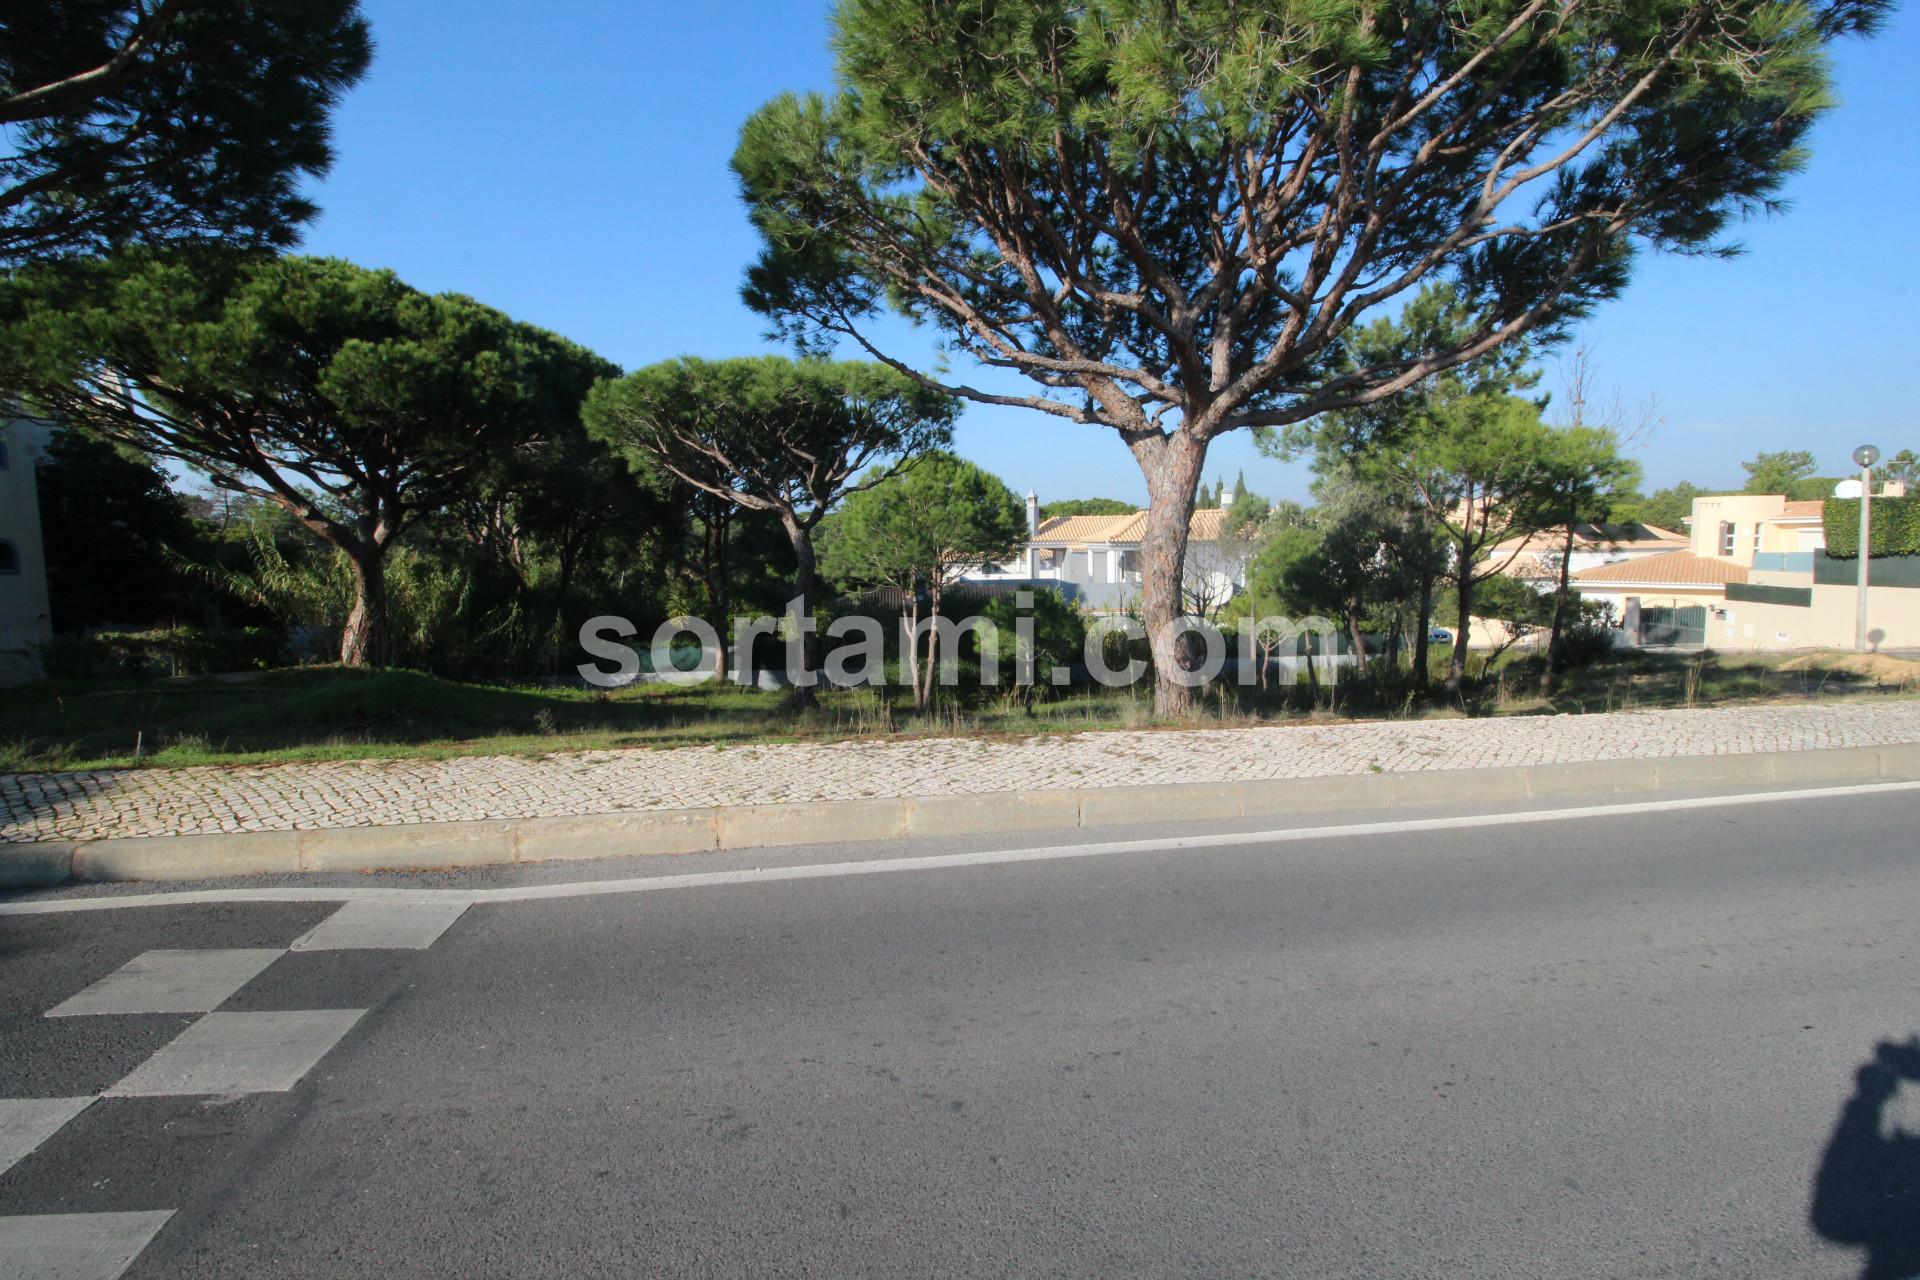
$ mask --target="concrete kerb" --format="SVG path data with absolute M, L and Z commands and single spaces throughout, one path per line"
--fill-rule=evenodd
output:
M 44 888 L 73 881 L 176 880 L 313 871 L 415 870 L 945 835 L 982 835 L 1110 826 L 1135 822 L 1200 821 L 1343 811 L 1377 811 L 1466 801 L 1544 799 L 1681 790 L 1716 785 L 1791 786 L 1920 779 L 1920 743 L 1878 747 L 1572 763 L 1492 770 L 1448 770 L 1221 783 L 1206 783 L 623 812 L 585 816 L 66 842 L 0 844 L 0 889 Z

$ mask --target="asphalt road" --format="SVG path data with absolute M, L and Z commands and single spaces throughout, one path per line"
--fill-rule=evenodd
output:
M 219 1011 L 366 1010 L 288 1092 L 102 1098 L 0 1175 L 0 1248 L 11 1216 L 173 1210 L 128 1277 L 701 1276 L 1870 1277 L 1920 1275 L 1920 1047 L 1901 1048 L 1920 1031 L 1920 790 L 1765 804 L 1736 803 L 1553 822 L 1258 840 L 1124 852 L 473 905 L 428 949 L 288 952 L 218 1004 Z M 0 917 L 0 1099 L 82 1096 L 109 1089 L 197 1022 L 193 1012 L 44 1017 L 48 1010 L 153 949 L 282 948 L 333 914 L 334 904 L 258 902 Z M 634 875 L 913 856 L 952 849 L 907 845 L 658 861 Z M 378 883 L 498 886 L 487 874 Z M 586 864 L 541 879 L 604 876 Z

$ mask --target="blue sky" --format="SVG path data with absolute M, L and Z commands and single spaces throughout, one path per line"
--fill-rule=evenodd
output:
M 337 167 L 315 192 L 324 212 L 307 234 L 305 250 L 392 268 L 420 288 L 460 291 L 584 343 L 629 369 L 684 353 L 718 357 L 768 349 L 760 320 L 737 301 L 741 271 L 757 249 L 726 165 L 741 121 L 777 90 L 827 87 L 826 5 L 759 0 L 729 4 L 474 0 L 452 20 L 444 7 L 413 0 L 364 0 L 379 45 L 373 68 L 337 114 Z M 1841 44 L 1835 61 L 1841 107 L 1817 129 L 1812 164 L 1790 184 L 1791 213 L 1744 227 L 1748 255 L 1732 262 L 1647 257 L 1628 293 L 1585 326 L 1602 384 L 1634 405 L 1656 397 L 1662 422 L 1639 452 L 1651 483 L 1737 484 L 1740 461 L 1763 449 L 1811 448 L 1827 472 L 1841 471 L 1854 444 L 1920 448 L 1920 322 L 1920 165 L 1914 165 L 1910 129 L 1920 116 L 1920 17 L 1900 11 L 1877 40 Z M 1143 501 L 1146 492 L 1130 456 L 1112 435 L 1019 411 L 971 407 L 962 421 L 957 448 L 1018 488 L 1051 497 L 1104 495 Z M 1262 458 L 1243 437 L 1217 443 L 1211 468 L 1230 479 L 1244 466 L 1251 487 L 1270 496 L 1304 497 L 1307 472 Z

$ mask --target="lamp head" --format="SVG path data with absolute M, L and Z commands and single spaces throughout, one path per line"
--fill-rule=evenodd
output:
M 1880 451 L 1872 445 L 1863 445 L 1856 449 L 1852 456 L 1855 463 L 1864 469 L 1871 468 L 1881 457 Z

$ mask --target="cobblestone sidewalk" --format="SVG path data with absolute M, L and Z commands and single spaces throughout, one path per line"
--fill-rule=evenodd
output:
M 1270 779 L 1872 746 L 1920 742 L 1920 700 L 1865 705 L 1814 705 L 1475 720 L 1284 726 L 1222 730 L 1087 733 L 1008 742 L 956 739 L 569 753 L 537 758 L 490 757 L 0 776 L 0 843 L 387 825 L 484 819 L 576 816 L 624 811 L 879 797 L 959 795 L 1019 790 Z

